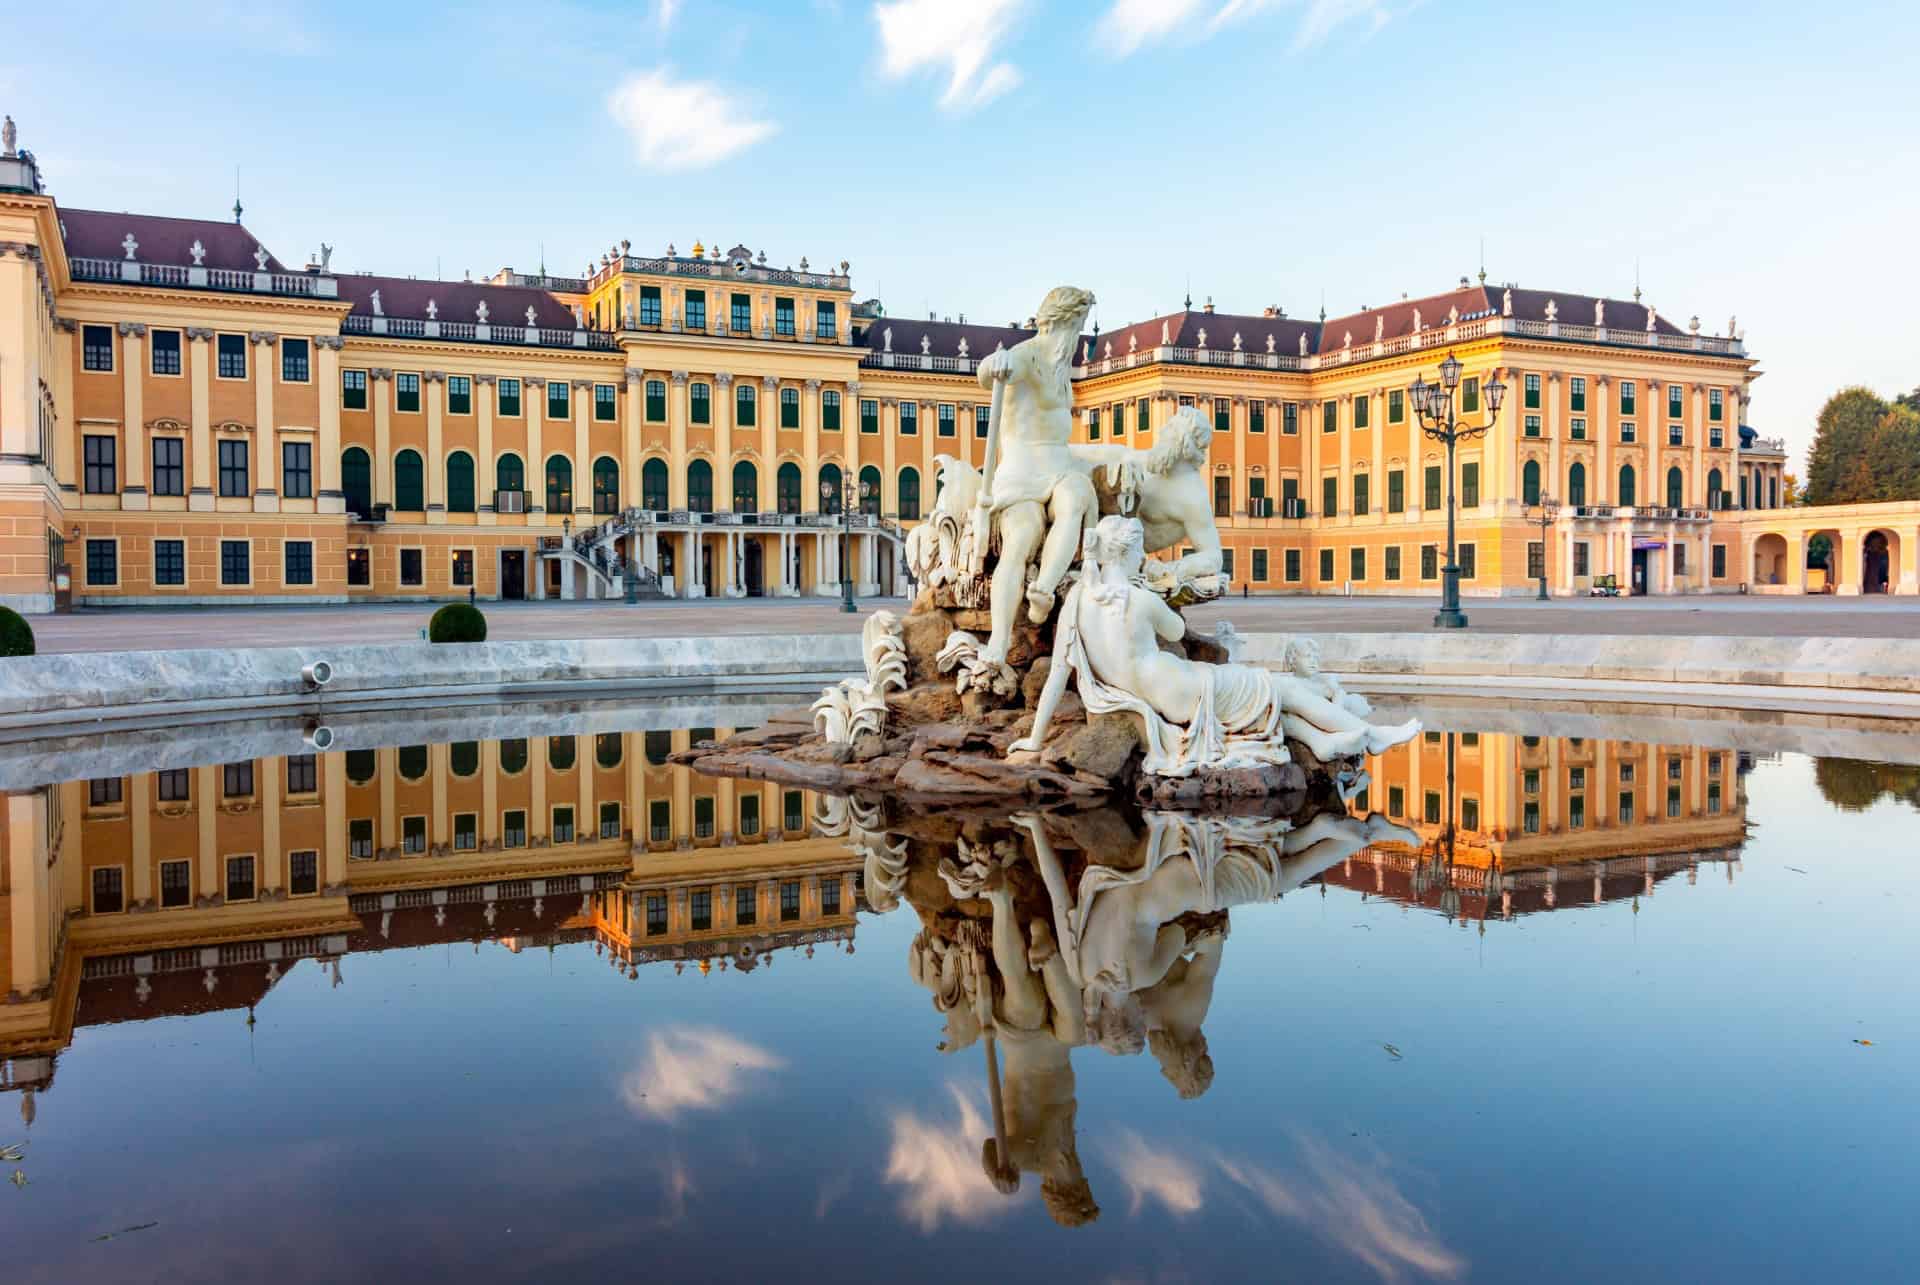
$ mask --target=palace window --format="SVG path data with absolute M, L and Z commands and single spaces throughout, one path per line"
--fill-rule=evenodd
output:
M 620 804 L 616 802 L 604 802 L 599 805 L 599 824 L 598 837 L 602 839 L 616 839 L 621 836 L 622 830 Z
M 1637 440 L 1636 427 L 1632 421 L 1623 421 L 1619 424 L 1620 441 L 1625 444 L 1631 444 Z
M 1254 548 L 1251 556 L 1252 580 L 1259 582 L 1266 582 L 1269 577 L 1269 551 L 1264 548 Z
M 186 584 L 185 559 L 184 555 L 185 541 L 178 539 L 157 539 L 154 543 L 154 584 L 161 586 L 177 587 Z
M 1569 420 L 1569 435 L 1572 441 L 1587 441 L 1587 422 L 1585 418 L 1576 417 Z
M 1540 375 L 1531 373 L 1524 376 L 1524 409 L 1536 410 L 1541 407 L 1542 388 Z
M 647 894 L 646 905 L 645 931 L 648 936 L 665 935 L 668 931 L 668 900 L 664 894 Z
M 1299 404 L 1294 402 L 1284 402 L 1282 406 L 1282 435 L 1294 435 L 1298 433 L 1299 423 Z M 1143 399 L 1142 406 L 1146 405 Z
M 619 470 L 617 462 L 608 456 L 600 456 L 594 462 L 592 468 L 592 509 L 595 514 L 605 516 L 620 512 L 619 491 Z
M 1460 465 L 1460 505 L 1464 508 L 1478 508 L 1480 500 L 1479 467 L 1478 462 L 1466 462 Z
M 1297 548 L 1289 548 L 1284 551 L 1283 562 L 1283 569 L 1284 579 L 1290 583 L 1298 583 L 1302 578 L 1302 563 L 1301 550 Z
M 1709 430 L 1709 447 L 1719 449 L 1724 447 L 1724 428 L 1719 425 L 1710 425 Z
M 354 819 L 349 821 L 349 859 L 371 859 L 374 854 L 374 823 L 372 819 Z
M 754 925 L 757 921 L 757 890 L 752 886 L 742 885 L 735 888 L 735 906 L 734 921 L 737 926 L 745 927 Z M 751 801 L 757 804 L 757 797 L 750 796 L 741 800 L 743 816 L 743 833 L 751 833 L 744 830 L 745 804 Z
M 1723 544 L 1713 544 L 1711 548 L 1711 576 L 1716 579 L 1724 579 L 1727 573 L 1727 546 Z
M 1523 435 L 1528 438 L 1539 438 L 1542 434 L 1542 417 L 1538 414 L 1525 414 L 1523 422 Z
M 224 379 L 245 379 L 247 375 L 247 341 L 244 335 L 220 334 L 217 338 L 217 375 Z
M 1480 409 L 1480 387 L 1478 378 L 1467 378 L 1462 381 L 1461 388 L 1461 409 L 1463 413 L 1477 413 Z
M 689 290 L 685 294 L 685 314 L 686 328 L 691 331 L 705 331 L 707 327 L 706 299 L 704 290 Z
M 1397 545 L 1389 545 L 1384 550 L 1384 579 L 1391 582 L 1398 582 L 1401 578 L 1401 547 Z
M 732 293 L 730 300 L 730 329 L 737 334 L 745 335 L 750 334 L 752 328 L 751 299 L 750 294 L 740 293 Z
M 1232 508 L 1232 478 L 1226 474 L 1216 474 L 1213 480 L 1213 509 L 1215 518 L 1227 518 L 1231 516 Z
M 1222 548 L 1221 559 L 1222 557 L 1221 574 L 1225 579 L 1231 580 L 1234 575 L 1235 551 L 1232 547 Z
M 350 410 L 364 410 L 368 407 L 367 388 L 367 374 L 365 370 L 349 369 L 341 371 L 342 383 L 342 408 Z
M 162 908 L 180 908 L 188 906 L 191 901 L 191 861 L 184 859 L 163 861 L 160 866 L 160 904 Z
M 653 379 L 645 382 L 645 417 L 648 422 L 662 422 L 666 419 L 667 411 L 666 385 L 664 381 Z
M 859 400 L 860 430 L 861 434 L 877 434 L 879 430 L 878 400 L 869 398 Z
M 254 793 L 254 781 L 253 762 L 228 763 L 223 766 L 223 796 L 227 798 L 250 798 Z
M 1669 423 L 1668 428 L 1668 440 L 1670 446 L 1680 446 L 1684 444 L 1684 426 L 1679 423 Z
M 689 388 L 689 416 L 691 424 L 700 425 L 709 425 L 712 419 L 710 385 L 704 382 L 693 382 Z
M 594 389 L 594 419 L 598 422 L 614 422 L 617 416 L 617 395 L 616 384 L 595 384 Z
M 1227 398 L 1221 397 L 1213 399 L 1213 422 L 1214 430 L 1219 433 L 1231 433 L 1231 401 Z
M 177 330 L 152 330 L 150 334 L 150 370 L 153 375 L 176 376 L 182 374 L 181 333 Z
M 1338 512 L 1339 479 L 1334 476 L 1330 476 L 1322 478 L 1322 516 L 1336 516 Z
M 281 381 L 288 383 L 310 383 L 310 349 L 308 339 L 291 337 L 281 339 Z
M 191 802 L 191 774 L 189 769 L 170 769 L 155 772 L 156 799 L 161 802 Z
M 776 297 L 775 304 L 774 331 L 777 336 L 792 337 L 796 334 L 795 303 L 791 297 Z
M 117 438 L 113 436 L 88 434 L 83 439 L 84 473 L 84 491 L 88 494 L 107 495 L 117 493 Z
M 1621 380 L 1619 386 L 1619 413 L 1623 416 L 1630 416 L 1636 414 L 1636 386 L 1633 380 Z
M 522 387 L 520 379 L 503 377 L 497 380 L 497 413 L 503 417 L 519 417 L 522 412 Z
M 662 311 L 661 292 L 659 287 L 642 285 L 640 290 L 638 325 L 658 327 L 662 320 Z
M 402 413 L 418 413 L 421 407 L 420 386 L 420 376 L 416 373 L 399 373 L 394 376 L 396 403 L 396 411 Z
M 447 394 L 447 409 L 449 414 L 466 415 L 472 413 L 472 377 L 461 375 L 449 375 L 446 382 Z
M 899 404 L 898 410 L 899 422 L 899 433 L 903 436 L 917 436 L 917 416 L 918 406 L 916 402 L 904 401 Z
M 1533 505 L 1539 502 L 1541 490 L 1541 467 L 1538 460 L 1529 460 L 1524 463 L 1522 474 L 1522 499 L 1524 504 Z
M 507 848 L 518 848 L 525 847 L 527 843 L 527 814 L 525 810 L 514 809 L 503 812 L 502 821 L 502 847 Z
M 86 572 L 88 585 L 110 586 L 118 584 L 117 556 L 118 552 L 117 540 L 109 539 L 88 539 L 86 543 Z
M 842 394 L 835 390 L 826 390 L 821 393 L 822 403 L 822 431 L 837 432 L 841 430 Z
M 1667 386 L 1668 396 L 1668 406 L 1667 411 L 1669 418 L 1678 419 L 1682 417 L 1684 412 L 1684 403 L 1683 386 L 1676 382 L 1669 382 Z
M 1387 473 L 1387 513 L 1392 514 L 1401 514 L 1405 508 L 1405 477 L 1404 470 L 1394 469 Z
M 1587 382 L 1585 377 L 1571 377 L 1570 382 L 1570 410 L 1574 412 L 1585 412 L 1587 408 Z
M 106 373 L 113 371 L 113 328 L 108 325 L 87 325 L 82 327 L 83 347 L 83 370 Z
M 312 498 L 312 444 L 308 441 L 283 441 L 282 446 L 282 494 L 288 498 Z
M 1086 412 L 1086 419 L 1089 441 L 1097 441 L 1101 438 L 1100 427 L 1101 413 L 1099 408 L 1089 408 Z
M 1405 419 L 1405 394 L 1403 389 L 1390 389 L 1387 395 L 1387 421 L 1391 426 L 1403 423 Z
M 781 388 L 779 395 L 780 411 L 779 426 L 784 429 L 796 429 L 800 427 L 800 393 L 796 388 Z
M 1322 432 L 1328 434 L 1337 432 L 1339 420 L 1339 410 L 1337 401 L 1329 400 L 1322 403 Z
M 1136 402 L 1136 430 L 1143 433 L 1151 430 L 1150 406 L 1150 399 L 1141 396 Z M 984 436 L 989 407 L 977 407 L 977 433 Z
M 780 883 L 780 917 L 783 922 L 797 920 L 800 915 L 801 885 L 799 880 L 791 880 Z
M 253 900 L 256 893 L 255 858 L 249 855 L 230 857 L 226 860 L 226 882 L 225 901 L 230 902 L 243 902 Z
M 284 546 L 284 567 L 283 582 L 288 585 L 310 585 L 314 584 L 313 546 L 311 541 L 287 541 Z
M 1334 580 L 1335 566 L 1335 551 L 1331 548 L 1323 548 L 1319 551 L 1318 568 L 1319 578 L 1322 582 L 1330 583 Z
M 423 567 L 423 550 L 416 548 L 405 548 L 398 551 L 399 582 L 402 586 L 415 587 L 422 586 L 424 582 Z
M 285 762 L 286 793 L 290 795 L 312 794 L 317 792 L 317 757 L 312 754 L 288 756 Z
M 1262 435 L 1265 431 L 1265 413 L 1266 403 L 1262 400 L 1256 399 L 1249 402 L 1249 433 Z M 1116 435 L 1120 430 L 1120 420 L 1116 417 Z
M 1715 388 L 1708 390 L 1708 417 L 1710 422 L 1719 422 L 1723 420 L 1724 412 L 1724 393 L 1722 389 Z
M 737 382 L 735 386 L 735 428 L 755 427 L 756 423 L 756 400 L 755 391 L 751 383 Z
M 1527 546 L 1527 576 L 1532 579 L 1539 579 L 1545 575 L 1545 562 L 1544 547 L 1541 541 L 1530 541 Z
M 837 335 L 837 310 L 831 302 L 821 301 L 816 304 L 815 332 L 820 339 L 834 339 Z
M 1438 577 L 1438 559 L 1437 544 L 1423 544 L 1421 548 L 1421 579 L 1426 580 L 1432 580 Z
M 222 439 L 218 444 L 219 494 L 223 497 L 244 497 L 250 494 L 248 474 L 248 442 L 243 439 Z
M 351 587 L 365 587 L 371 584 L 370 550 L 363 546 L 348 549 L 346 559 L 347 584 Z
M 1357 546 L 1350 549 L 1350 556 L 1349 579 L 1357 582 L 1366 580 L 1367 571 L 1367 549 Z
M 1367 515 L 1370 511 L 1370 479 L 1368 474 L 1360 473 L 1353 477 L 1353 513 L 1357 516 Z
M 576 841 L 574 808 L 570 806 L 559 806 L 552 809 L 551 842 L 555 845 L 571 843 Z
M 1461 578 L 1470 580 L 1476 578 L 1477 568 L 1477 549 L 1475 544 L 1471 543 L 1458 545 L 1458 563 Z
M 95 867 L 91 873 L 92 881 L 91 912 L 95 914 L 118 913 L 124 909 L 124 870 L 120 867 Z
M 546 418 L 563 420 L 570 417 L 570 387 L 565 380 L 551 379 L 546 382 Z
M 955 406 L 950 403 L 940 403 L 937 409 L 937 436 L 944 438 L 950 438 L 956 436 Z
M 700 796 L 693 800 L 695 838 L 712 838 L 715 833 L 715 800 L 713 796 Z M 693 737 L 695 744 L 701 738 Z
M 1353 419 L 1352 428 L 1357 429 L 1370 428 L 1370 396 L 1365 394 L 1355 395 L 1353 403 Z
M 454 587 L 468 587 L 474 585 L 474 552 L 470 549 L 455 549 L 451 553 L 450 579 Z
M 1573 544 L 1573 576 L 1582 577 L 1589 575 L 1589 544 L 1585 541 L 1578 541 Z
M 1428 465 L 1424 471 L 1424 508 L 1429 511 L 1439 509 L 1442 503 L 1442 471 L 1439 465 Z
M 712 927 L 712 889 L 701 889 L 692 892 L 689 898 L 690 928 L 694 931 L 706 931 Z
M 411 449 L 403 449 L 396 455 L 393 470 L 393 508 L 404 511 L 425 511 L 424 462 L 419 452 Z
M 984 404 L 975 407 L 975 426 L 976 436 L 984 438 L 987 434 L 990 421 L 990 408 Z M 1144 399 L 1141 403 L 1143 419 L 1142 426 L 1145 426 L 1144 416 L 1146 404 Z

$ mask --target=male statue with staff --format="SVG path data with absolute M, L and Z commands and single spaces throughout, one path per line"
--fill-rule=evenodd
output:
M 991 634 L 978 661 L 1005 670 L 1015 617 L 1024 598 L 1030 621 L 1043 624 L 1054 608 L 1057 590 L 1080 547 L 1084 532 L 1099 518 L 1097 497 L 1087 466 L 1071 454 L 1072 414 L 1071 365 L 1080 333 L 1095 300 L 1090 292 L 1064 285 L 1049 292 L 1036 314 L 1037 334 L 1011 348 L 996 351 L 981 360 L 976 374 L 982 386 L 991 390 L 991 407 L 981 487 L 973 516 L 972 575 L 982 574 L 991 537 L 998 532 L 999 559 L 990 593 Z M 1027 571 L 1037 554 L 1039 561 L 1029 583 Z

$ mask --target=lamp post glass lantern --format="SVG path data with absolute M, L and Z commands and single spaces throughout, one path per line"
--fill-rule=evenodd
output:
M 1451 351 L 1439 366 L 1439 382 L 1431 384 L 1418 375 L 1407 392 L 1424 436 L 1447 446 L 1447 559 L 1442 571 L 1442 604 L 1434 619 L 1435 628 L 1464 628 L 1468 622 L 1459 605 L 1459 567 L 1457 563 L 1455 465 L 1456 443 L 1485 436 L 1495 423 L 1507 388 L 1496 375 L 1480 388 L 1487 405 L 1487 423 L 1473 427 L 1461 421 L 1455 413 L 1454 398 L 1464 367 Z
M 860 502 L 877 496 L 879 490 L 868 482 L 861 482 L 858 487 L 859 501 L 848 491 L 843 491 L 832 482 L 824 480 L 820 484 L 823 513 L 832 515 L 837 507 L 841 530 L 839 573 L 842 587 L 842 599 L 841 610 L 845 613 L 857 612 L 854 596 L 853 580 L 849 573 L 850 533 L 853 515 L 860 509 Z
M 1539 495 L 1535 506 L 1538 511 L 1537 520 L 1541 527 L 1541 559 L 1537 599 L 1541 601 L 1551 600 L 1548 582 L 1552 556 L 1550 537 L 1551 530 L 1560 510 L 1560 502 L 1550 495 L 1543 492 Z

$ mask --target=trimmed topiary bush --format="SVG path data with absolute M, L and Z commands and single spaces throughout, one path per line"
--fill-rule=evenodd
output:
M 486 641 L 487 625 L 484 615 L 476 608 L 464 603 L 451 603 L 438 608 L 430 621 L 429 636 L 432 643 L 465 643 Z
M 36 643 L 32 628 L 24 618 L 12 609 L 0 607 L 0 657 L 30 656 L 36 654 Z

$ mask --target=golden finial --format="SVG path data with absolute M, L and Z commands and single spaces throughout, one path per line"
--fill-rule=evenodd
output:
M 692 258 L 699 259 L 705 256 L 704 245 L 697 239 L 692 249 Z

